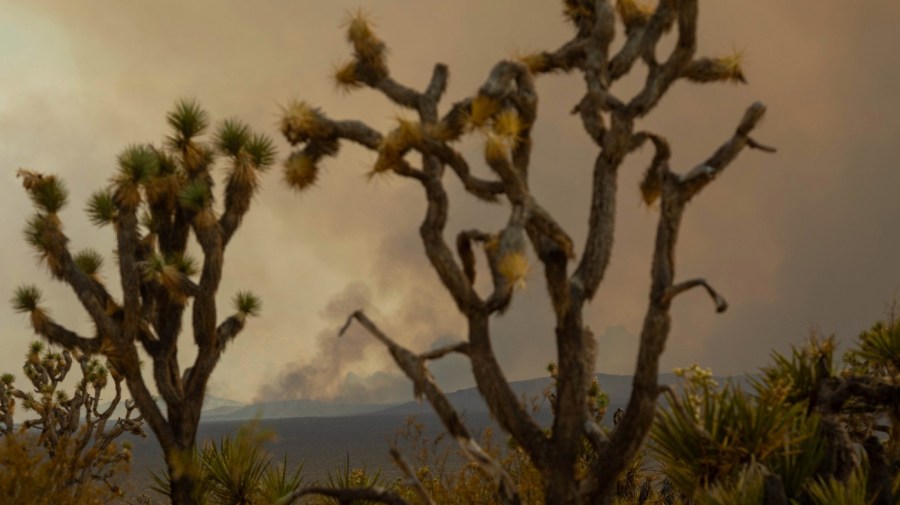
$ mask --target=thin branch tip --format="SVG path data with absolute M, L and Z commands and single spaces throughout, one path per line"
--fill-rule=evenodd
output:
M 360 317 L 365 317 L 361 309 L 353 312 L 349 315 L 345 323 L 343 324 L 338 333 L 338 337 L 343 337 L 347 330 L 348 330 L 354 319 L 358 319 Z

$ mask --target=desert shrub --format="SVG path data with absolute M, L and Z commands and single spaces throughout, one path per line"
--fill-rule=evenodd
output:
M 0 440 L 0 494 L 3 504 L 16 505 L 102 505 L 113 501 L 118 495 L 115 490 L 98 480 L 87 480 L 73 485 L 73 474 L 77 466 L 73 440 L 69 438 L 60 439 L 55 456 L 49 456 L 36 435 L 20 431 L 8 434 Z
M 108 363 L 104 365 L 91 355 L 66 350 L 59 352 L 41 342 L 33 342 L 28 346 L 23 370 L 28 386 L 24 388 L 17 387 L 15 375 L 7 373 L 0 376 L 0 436 L 5 438 L 6 455 L 0 463 L 0 469 L 6 475 L 18 475 L 25 487 L 32 477 L 53 479 L 53 485 L 62 486 L 73 499 L 80 499 L 82 492 L 94 497 L 97 486 L 106 488 L 105 496 L 120 496 L 122 491 L 119 485 L 120 475 L 128 470 L 131 457 L 130 444 L 126 441 L 120 443 L 120 438 L 127 434 L 145 436 L 142 419 L 136 414 L 132 402 L 125 401 L 126 412 L 124 417 L 114 417 L 121 400 L 123 377 Z M 71 394 L 61 388 L 73 367 L 81 374 Z M 18 468 L 24 461 L 35 464 L 36 472 L 20 476 Z M 101 406 L 101 395 L 113 384 L 114 393 L 107 404 Z M 26 412 L 28 417 L 17 424 L 13 419 L 16 412 Z
M 667 392 L 668 405 L 659 411 L 650 436 L 650 449 L 674 487 L 698 503 L 795 503 L 812 504 L 895 503 L 900 480 L 900 363 L 900 321 L 893 317 L 863 332 L 836 366 L 836 340 L 813 333 L 804 346 L 794 346 L 788 354 L 773 353 L 772 364 L 763 367 L 747 389 L 730 383 L 720 387 L 711 380 L 711 373 L 695 366 L 681 372 L 683 380 L 679 390 Z

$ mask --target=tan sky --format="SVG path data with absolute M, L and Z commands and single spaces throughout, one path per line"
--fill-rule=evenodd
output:
M 701 51 L 710 55 L 746 49 L 749 86 L 678 84 L 644 126 L 670 138 L 677 168 L 691 168 L 727 137 L 746 105 L 759 98 L 770 107 L 758 139 L 778 146 L 777 156 L 748 151 L 688 210 L 677 262 L 681 278 L 705 276 L 730 300 L 731 310 L 718 316 L 699 293 L 680 298 L 663 368 L 699 362 L 723 374 L 749 372 L 765 362 L 770 349 L 801 341 L 811 324 L 848 340 L 883 314 L 885 304 L 900 287 L 898 190 L 900 183 L 900 69 L 894 50 L 900 46 L 900 5 L 894 0 L 870 0 L 865 3 L 767 0 L 706 0 L 701 3 Z M 363 5 L 390 47 L 391 69 L 398 79 L 421 87 L 435 62 L 446 62 L 452 71 L 448 101 L 471 94 L 494 62 L 515 52 L 557 47 L 570 36 L 556 1 L 239 1 L 60 1 L 0 2 L 0 163 L 5 173 L 0 192 L 1 285 L 9 292 L 23 281 L 40 283 L 55 318 L 85 332 L 89 324 L 73 296 L 36 266 L 20 232 L 31 207 L 13 175 L 19 165 L 63 175 L 71 190 L 71 203 L 63 216 L 74 248 L 92 246 L 110 253 L 110 231 L 92 229 L 80 209 L 91 191 L 106 182 L 118 151 L 130 142 L 158 142 L 165 134 L 164 113 L 178 97 L 197 97 L 217 120 L 237 116 L 277 138 L 282 157 L 289 151 L 276 132 L 279 105 L 297 97 L 322 106 L 332 117 L 358 117 L 383 128 L 398 112 L 377 95 L 365 91 L 346 96 L 334 89 L 328 77 L 333 64 L 349 54 L 339 26 L 347 10 Z M 399 340 L 419 349 L 460 337 L 463 325 L 424 259 L 416 231 L 424 207 L 420 188 L 404 180 L 366 181 L 370 154 L 348 147 L 326 169 L 317 188 L 299 196 L 282 186 L 279 172 L 266 174 L 262 191 L 227 255 L 222 304 L 238 289 L 252 288 L 264 298 L 264 311 L 230 348 L 213 376 L 212 393 L 241 400 L 311 396 L 393 400 L 411 394 L 381 349 L 360 333 L 338 341 L 333 335 L 348 310 L 366 305 Z M 645 307 L 655 212 L 640 206 L 636 181 L 649 156 L 645 151 L 632 158 L 622 170 L 617 237 L 610 272 L 586 318 L 602 340 L 597 371 L 627 374 L 634 361 L 635 340 Z M 542 77 L 538 88 L 541 98 L 532 172 L 536 195 L 581 244 L 586 228 L 587 182 L 595 150 L 569 111 L 584 86 L 575 75 Z M 511 379 L 538 377 L 552 357 L 552 324 L 539 272 L 535 272 L 509 312 L 494 324 L 496 346 Z M 18 371 L 26 343 L 32 339 L 24 318 L 0 305 L 0 370 Z M 477 224 L 486 229 L 503 221 L 503 213 L 466 197 L 453 189 L 451 231 Z M 472 383 L 463 361 L 438 364 L 437 375 L 451 390 Z M 619 87 L 624 94 L 640 80 L 637 75 Z

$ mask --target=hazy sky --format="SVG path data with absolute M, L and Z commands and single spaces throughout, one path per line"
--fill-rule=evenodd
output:
M 713 55 L 744 49 L 749 86 L 678 84 L 643 126 L 670 138 L 677 170 L 690 169 L 729 136 L 746 106 L 758 99 L 770 109 L 755 137 L 780 149 L 776 156 L 747 151 L 688 209 L 679 246 L 677 268 L 680 279 L 704 276 L 728 298 L 731 310 L 718 316 L 700 291 L 678 299 L 663 369 L 699 362 L 722 374 L 743 373 L 765 363 L 770 349 L 801 341 L 812 325 L 847 340 L 884 314 L 885 305 L 900 288 L 900 95 L 899 46 L 900 4 L 894 0 L 851 2 L 800 0 L 705 0 L 701 2 L 700 52 Z M 103 250 L 112 266 L 110 229 L 95 230 L 82 215 L 83 201 L 112 174 L 116 155 L 127 143 L 160 141 L 166 133 L 164 115 L 178 97 L 197 97 L 216 121 L 236 115 L 276 138 L 283 159 L 289 148 L 277 134 L 278 106 L 296 97 L 321 106 L 334 118 L 359 117 L 380 128 L 389 125 L 398 111 L 370 90 L 344 96 L 329 79 L 332 65 L 350 54 L 340 27 L 346 11 L 360 5 L 370 12 L 389 48 L 392 72 L 401 81 L 422 87 L 436 61 L 449 64 L 452 81 L 445 104 L 473 93 L 495 62 L 516 52 L 556 48 L 571 36 L 557 1 L 239 1 L 4 1 L 0 5 L 0 211 L 0 285 L 9 293 L 20 283 L 37 281 L 55 318 L 85 333 L 90 324 L 70 291 L 48 278 L 20 237 L 31 207 L 14 174 L 22 166 L 62 175 L 71 189 L 71 204 L 62 215 L 74 249 L 90 246 Z M 264 176 L 262 190 L 226 256 L 226 272 L 220 297 L 224 309 L 235 290 L 251 288 L 264 298 L 264 311 L 227 350 L 212 380 L 212 394 L 243 400 L 309 397 L 388 401 L 411 397 L 411 390 L 379 346 L 358 331 L 340 340 L 333 335 L 349 311 L 364 306 L 398 340 L 418 350 L 460 338 L 465 326 L 424 258 L 417 231 L 424 207 L 422 189 L 410 181 L 386 178 L 370 182 L 364 177 L 373 156 L 352 146 L 327 163 L 317 188 L 300 196 L 284 187 L 277 169 Z M 636 338 L 646 305 L 651 249 L 657 213 L 642 206 L 636 184 L 650 154 L 646 150 L 629 159 L 621 173 L 616 242 L 610 271 L 585 319 L 602 339 L 597 371 L 628 374 L 635 360 Z M 586 229 L 589 176 L 595 151 L 570 110 L 584 89 L 579 75 L 540 77 L 540 104 L 532 168 L 534 193 L 582 246 Z M 494 323 L 495 344 L 510 379 L 540 377 L 553 356 L 552 323 L 540 272 L 535 270 L 511 309 Z M 30 333 L 25 319 L 0 304 L 0 370 L 18 372 Z M 473 226 L 495 230 L 505 219 L 503 209 L 473 202 L 452 182 L 450 232 Z M 453 359 L 435 366 L 437 378 L 450 390 L 472 384 L 465 362 Z M 624 94 L 633 90 L 641 74 L 615 88 Z M 467 142 L 469 153 L 481 152 L 476 142 Z M 108 265 L 107 280 L 117 279 Z

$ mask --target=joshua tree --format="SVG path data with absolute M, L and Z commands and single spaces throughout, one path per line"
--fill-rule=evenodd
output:
M 124 445 L 120 448 L 114 441 L 127 432 L 144 437 L 142 418 L 134 415 L 135 405 L 127 399 L 125 417 L 120 417 L 108 426 L 121 400 L 123 378 L 113 367 L 101 365 L 100 361 L 88 355 L 65 350 L 61 353 L 45 350 L 43 342 L 33 342 L 29 347 L 23 371 L 34 391 L 24 391 L 16 387 L 14 375 L 6 373 L 0 376 L 0 435 L 16 436 L 13 419 L 17 400 L 25 410 L 35 413 L 37 417 L 23 422 L 21 426 L 23 433 L 35 429 L 39 431 L 38 442 L 46 451 L 50 458 L 64 458 L 69 473 L 62 484 L 80 489 L 91 480 L 103 481 L 113 493 L 118 491 L 118 486 L 112 480 L 121 463 L 128 463 L 131 451 Z M 82 374 L 72 397 L 59 388 L 76 361 Z M 101 394 L 111 380 L 116 393 L 105 407 L 100 406 Z
M 397 106 L 415 111 L 418 120 L 404 120 L 385 134 L 358 120 L 336 120 L 300 101 L 286 107 L 282 123 L 283 136 L 296 148 L 284 164 L 287 183 L 301 190 L 315 181 L 321 159 L 337 155 L 342 141 L 356 142 L 378 154 L 372 173 L 390 173 L 418 183 L 424 191 L 428 209 L 419 230 L 425 252 L 434 270 L 469 325 L 465 342 L 419 355 L 399 345 L 360 311 L 351 316 L 384 344 L 415 386 L 416 395 L 426 397 L 466 454 L 495 478 L 504 503 L 521 502 L 507 472 L 478 446 L 427 370 L 427 362 L 455 352 L 469 358 L 476 383 L 494 417 L 525 451 L 543 476 L 545 500 L 555 504 L 597 503 L 610 492 L 620 472 L 634 456 L 651 426 L 659 393 L 658 367 L 670 328 L 670 305 L 679 294 L 699 286 L 711 295 L 718 313 L 727 309 L 726 301 L 703 279 L 676 281 L 674 254 L 684 208 L 747 147 L 773 151 L 750 137 L 766 110 L 761 103 L 752 104 L 724 143 L 708 158 L 684 173 L 670 168 L 670 147 L 664 136 L 638 128 L 639 120 L 652 111 L 675 81 L 710 82 L 745 82 L 738 55 L 716 58 L 696 56 L 698 0 L 660 0 L 655 7 L 644 7 L 635 0 L 564 0 L 565 14 L 574 26 L 575 36 L 557 49 L 497 63 L 474 95 L 439 111 L 438 106 L 448 82 L 448 67 L 438 63 L 423 91 L 395 81 L 387 67 L 386 47 L 361 14 L 348 21 L 347 37 L 354 50 L 352 59 L 335 73 L 336 82 L 348 90 L 366 87 L 379 91 Z M 651 265 L 651 284 L 630 401 L 615 431 L 607 435 L 590 416 L 589 395 L 595 363 L 596 339 L 583 322 L 583 310 L 595 295 L 609 263 L 614 236 L 618 170 L 627 156 L 643 146 L 651 146 L 655 153 L 640 186 L 645 203 L 659 202 L 659 219 Z M 585 94 L 573 108 L 598 151 L 591 173 L 591 200 L 586 241 L 579 249 L 564 228 L 539 202 L 529 187 L 530 160 L 537 101 L 534 79 L 552 72 L 580 73 L 585 83 Z M 552 430 L 549 435 L 535 422 L 509 386 L 492 348 L 490 322 L 508 307 L 527 269 L 529 243 L 542 267 L 556 320 L 557 376 Z M 470 195 L 486 202 L 505 202 L 510 216 L 505 227 L 497 231 L 463 230 L 455 238 L 456 256 L 445 235 L 449 205 L 444 176 L 457 177 Z M 475 177 L 455 143 L 468 134 L 483 135 L 485 160 L 494 173 L 490 178 Z M 632 97 L 617 97 L 610 88 L 640 63 L 649 70 L 643 88 Z M 482 245 L 493 289 L 484 295 L 475 289 L 475 245 Z M 590 471 L 581 479 L 574 470 L 587 438 L 598 454 Z M 676 45 L 669 55 L 657 54 L 662 34 L 676 29 Z M 626 37 L 617 53 L 610 50 L 619 23 Z
M 221 122 L 210 145 L 198 141 L 208 126 L 208 114 L 193 101 L 180 101 L 167 117 L 173 131 L 162 146 L 136 145 L 126 148 L 118 157 L 118 170 L 107 187 L 93 194 L 87 205 L 88 216 L 97 226 L 112 225 L 116 241 L 116 255 L 122 300 L 114 299 L 100 275 L 103 257 L 93 249 L 71 254 L 58 212 L 66 203 L 68 193 L 58 177 L 20 169 L 20 176 L 38 211 L 28 222 L 24 235 L 54 279 L 69 284 L 92 320 L 96 334 L 86 338 L 58 324 L 40 304 L 40 293 L 34 286 L 19 287 L 13 300 L 16 310 L 28 314 L 35 332 L 54 344 L 86 354 L 103 354 L 123 378 L 136 405 L 162 446 L 168 466 L 174 504 L 192 503 L 196 480 L 190 465 L 207 382 L 225 347 L 244 328 L 246 317 L 258 314 L 261 300 L 249 292 L 240 292 L 234 297 L 235 313 L 219 323 L 215 298 L 222 275 L 224 250 L 236 232 L 258 186 L 259 173 L 271 165 L 275 153 L 270 138 L 254 133 L 237 119 Z M 182 371 L 178 361 L 178 341 L 187 304 L 192 298 L 191 331 L 198 355 L 191 366 Z M 219 156 L 227 159 L 224 207 L 220 214 L 214 210 L 212 169 Z M 166 407 L 165 413 L 157 406 L 142 373 L 139 346 L 148 354 L 155 386 Z M 198 272 L 195 261 L 188 255 L 188 239 L 193 234 L 202 255 L 198 281 L 190 278 Z

